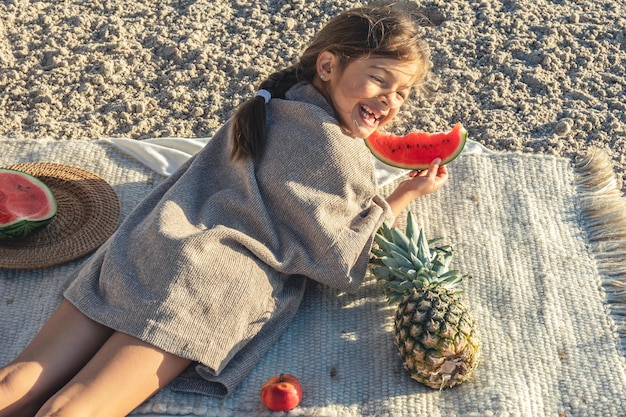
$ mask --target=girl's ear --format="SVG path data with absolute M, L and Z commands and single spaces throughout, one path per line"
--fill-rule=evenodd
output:
M 318 54 L 316 65 L 317 74 L 322 81 L 330 81 L 331 78 L 337 67 L 336 62 L 337 58 L 335 54 L 326 50 L 324 50 Z

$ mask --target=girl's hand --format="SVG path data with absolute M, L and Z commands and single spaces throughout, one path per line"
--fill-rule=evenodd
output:
M 396 189 L 387 199 L 396 217 L 402 212 L 411 201 L 418 197 L 432 193 L 438 190 L 447 182 L 448 176 L 448 172 L 446 166 L 440 166 L 441 160 L 437 157 L 430 165 L 427 171 L 411 171 L 409 174 L 409 179 L 400 183 Z
M 447 182 L 448 176 L 447 167 L 439 165 L 441 161 L 438 157 L 429 166 L 428 170 L 422 171 L 412 171 L 408 174 L 411 179 L 412 180 L 404 181 L 410 184 L 417 194 L 416 197 L 432 193 L 438 190 Z

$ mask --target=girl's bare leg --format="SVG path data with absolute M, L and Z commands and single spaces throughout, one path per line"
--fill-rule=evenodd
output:
M 33 416 L 38 408 L 54 393 L 69 381 L 91 358 L 111 335 L 112 330 L 89 319 L 67 301 L 63 300 L 58 308 L 35 337 L 20 355 L 4 368 L 0 369 L 0 417 Z
M 35 417 L 65 416 L 101 416 L 106 417 L 125 416 L 181 373 L 192 361 L 171 354 L 124 333 L 115 332 L 97 353 L 73 379 L 60 391 L 46 402 Z

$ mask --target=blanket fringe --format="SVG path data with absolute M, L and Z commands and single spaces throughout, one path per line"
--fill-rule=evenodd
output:
M 610 159 L 604 152 L 598 149 L 591 149 L 574 163 L 574 169 L 577 175 L 576 185 L 579 189 L 581 198 L 581 210 L 582 222 L 585 226 L 592 249 L 598 260 L 598 269 L 603 281 L 603 287 L 606 297 L 609 311 L 615 322 L 621 343 L 622 352 L 626 353 L 626 198 L 622 193 L 617 184 L 617 178 L 612 166 Z

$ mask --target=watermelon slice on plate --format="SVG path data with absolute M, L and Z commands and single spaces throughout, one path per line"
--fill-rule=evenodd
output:
M 48 186 L 34 176 L 20 171 L 0 167 L 0 239 L 17 239 L 26 237 L 50 223 L 57 212 L 57 204 L 53 194 Z
M 464 148 L 468 134 L 466 129 L 459 122 L 449 132 L 428 133 L 424 132 L 411 132 L 403 136 L 383 133 L 377 131 L 365 139 L 365 143 L 374 156 L 386 164 L 401 168 L 413 170 L 427 170 L 431 162 L 437 158 L 442 160 L 441 165 L 445 165 L 455 159 Z

